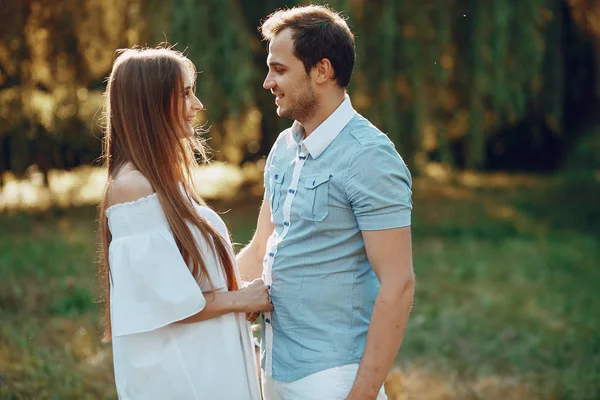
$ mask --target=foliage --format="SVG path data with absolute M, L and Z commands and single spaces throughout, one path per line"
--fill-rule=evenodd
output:
M 344 12 L 357 38 L 357 68 L 350 90 L 355 107 L 388 133 L 412 167 L 419 168 L 429 157 L 452 166 L 475 168 L 552 169 L 561 165 L 565 152 L 584 128 L 576 123 L 584 118 L 591 127 L 596 124 L 593 107 L 599 103 L 596 76 L 599 30 L 594 23 L 599 8 L 578 0 L 493 0 L 488 4 L 473 0 L 411 0 L 400 3 L 390 0 L 331 0 L 329 5 Z M 51 168 L 63 169 L 94 162 L 100 153 L 98 108 L 115 49 L 139 44 L 152 46 L 166 39 L 185 49 L 199 68 L 198 92 L 208 108 L 206 113 L 216 157 L 238 164 L 265 154 L 281 129 L 290 123 L 276 117 L 272 97 L 261 86 L 264 75 L 266 51 L 257 31 L 260 21 L 274 9 L 305 2 L 266 0 L 255 2 L 208 0 L 200 2 L 185 0 L 92 0 L 78 1 L 22 0 L 5 4 L 0 20 L 0 174 L 8 169 L 21 176 L 31 164 L 46 172 Z

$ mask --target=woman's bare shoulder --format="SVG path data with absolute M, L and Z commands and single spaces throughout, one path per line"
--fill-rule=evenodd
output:
M 109 189 L 109 202 L 108 206 L 135 201 L 148 196 L 154 193 L 154 190 L 151 184 L 145 176 L 140 172 L 136 170 L 127 170 L 117 176 L 111 183 Z

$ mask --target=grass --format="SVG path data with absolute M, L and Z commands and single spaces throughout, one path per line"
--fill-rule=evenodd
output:
M 405 340 L 386 385 L 390 400 L 502 399 L 589 400 L 600 398 L 600 239 L 595 205 L 600 204 L 596 190 L 577 197 L 566 185 L 535 178 L 521 182 L 513 177 L 503 184 L 487 176 L 478 183 L 471 180 L 448 183 L 423 179 L 416 180 L 414 191 L 413 243 L 417 293 Z M 28 213 L 12 212 L 0 216 L 0 399 L 115 399 L 110 347 L 99 342 L 101 327 L 99 310 L 95 301 L 95 209 L 91 206 Z M 253 231 L 260 199 L 252 196 L 211 203 L 222 214 L 238 243 L 247 243 Z

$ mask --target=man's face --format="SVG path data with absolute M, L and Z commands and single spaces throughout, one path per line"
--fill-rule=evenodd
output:
M 277 106 L 277 114 L 281 117 L 297 120 L 302 123 L 313 117 L 318 105 L 318 101 L 313 86 L 311 74 L 307 74 L 303 62 L 293 54 L 293 47 L 292 30 L 288 28 L 278 33 L 270 42 L 267 63 L 269 70 L 263 85 L 265 89 L 270 90 L 275 97 L 275 102 Z

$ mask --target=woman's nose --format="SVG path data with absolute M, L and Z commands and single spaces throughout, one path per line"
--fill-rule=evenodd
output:
M 204 106 L 202 102 L 198 101 L 199 109 L 200 111 L 204 110 Z

